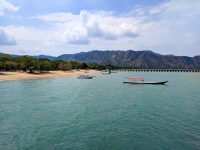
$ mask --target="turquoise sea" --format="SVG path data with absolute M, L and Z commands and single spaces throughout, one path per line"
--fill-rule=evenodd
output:
M 200 73 L 146 73 L 121 72 L 108 75 L 96 74 L 97 77 L 91 80 L 79 80 L 75 77 L 62 77 L 47 79 L 12 81 L 0 81 L 0 150 L 76 150 L 80 149 L 99 150 L 192 150 L 200 150 Z M 138 75 L 143 76 L 147 80 L 167 80 L 170 82 L 165 85 L 131 85 L 121 83 L 126 80 L 124 77 Z

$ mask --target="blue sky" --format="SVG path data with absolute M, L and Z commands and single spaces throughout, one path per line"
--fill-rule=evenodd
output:
M 35 55 L 39 54 L 58 55 L 66 53 L 74 53 L 82 51 L 87 51 L 96 49 L 103 50 L 126 50 L 130 49 L 137 50 L 151 50 L 163 54 L 187 55 L 189 56 L 200 55 L 200 28 L 200 0 L 189 1 L 191 0 L 58 0 L 54 1 L 44 0 L 0 0 L 0 52 L 16 54 L 26 54 Z

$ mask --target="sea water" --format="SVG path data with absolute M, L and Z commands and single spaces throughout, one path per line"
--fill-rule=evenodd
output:
M 62 150 L 66 149 L 117 150 L 126 150 L 130 149 L 141 150 L 200 150 L 200 73 L 148 73 L 120 72 L 107 75 L 96 74 L 95 78 L 91 80 L 80 80 L 75 77 L 61 77 L 45 79 L 28 80 L 8 81 L 0 82 L 0 150 Z M 144 76 L 146 81 L 157 81 L 168 80 L 169 82 L 165 85 L 135 85 L 123 84 L 122 82 L 127 80 L 127 76 L 139 76 Z

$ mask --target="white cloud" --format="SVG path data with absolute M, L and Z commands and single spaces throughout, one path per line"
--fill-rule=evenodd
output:
M 199 28 L 200 24 L 200 1 L 198 0 L 191 1 L 187 0 L 173 0 L 166 3 L 157 6 L 152 8 L 145 8 L 144 11 L 148 17 L 147 21 L 152 23 L 147 27 L 140 30 L 141 36 L 135 40 L 137 44 L 134 46 L 139 48 L 148 49 L 154 49 L 158 50 L 163 53 L 173 53 L 179 55 L 190 55 L 199 54 L 198 50 L 200 49 L 199 45 L 200 43 L 198 39 L 200 38 L 200 32 Z M 142 23 L 146 25 L 146 22 Z
M 78 19 L 78 15 L 75 15 L 71 13 L 57 12 L 59 13 L 54 13 L 45 15 L 41 15 L 36 17 L 35 16 L 31 18 L 35 19 L 39 19 L 50 22 L 60 23 L 64 23 L 72 21 Z
M 134 18 L 119 17 L 115 16 L 110 12 L 100 11 L 88 12 L 90 11 L 81 11 L 80 14 L 64 13 L 56 13 L 35 17 L 33 18 L 41 19 L 45 21 L 49 22 L 55 25 L 59 29 L 58 34 L 63 38 L 61 39 L 65 39 L 67 43 L 72 44 L 89 44 L 92 39 L 94 38 L 98 38 L 106 40 L 115 40 L 125 38 L 134 38 L 138 36 L 137 29 L 137 21 L 134 20 Z
M 0 16 L 4 15 L 5 11 L 16 11 L 20 8 L 17 6 L 15 6 L 11 3 L 6 0 L 0 0 Z
M 41 50 L 46 49 L 45 53 L 54 53 L 52 51 L 48 52 L 48 49 L 62 49 L 63 52 L 60 51 L 56 53 L 64 53 L 68 50 L 76 49 L 78 51 L 70 51 L 69 53 L 85 50 L 96 49 L 151 49 L 163 53 L 171 53 L 179 55 L 191 55 L 198 54 L 198 50 L 200 49 L 200 32 L 199 28 L 200 24 L 200 0 L 189 1 L 191 0 L 171 0 L 153 7 L 138 7 L 131 12 L 127 12 L 126 14 L 116 15 L 112 12 L 100 11 L 82 11 L 78 14 L 68 13 L 62 12 L 36 16 L 30 18 L 35 19 L 41 23 L 48 24 L 48 27 L 44 28 L 19 26 L 4 26 L 3 28 L 6 33 L 16 39 L 18 44 L 21 44 L 25 48 L 31 49 L 35 45 Z
M 52 53 L 52 51 L 49 51 L 54 49 L 50 49 L 51 47 L 56 48 L 53 46 L 58 46 L 55 44 L 60 42 L 58 41 L 57 40 L 57 36 L 53 30 L 44 30 L 32 27 L 22 26 L 14 26 L 12 25 L 8 26 L 1 26 L 0 29 L 2 29 L 10 36 L 15 38 L 17 42 L 17 45 L 13 46 L 11 51 L 8 44 L 6 46 L 5 44 L 0 47 L 0 52 L 11 53 L 13 53 L 13 49 L 14 50 L 18 53 L 28 54 L 43 53 L 44 51 L 44 54 L 49 52 Z
M 15 45 L 16 43 L 15 39 L 7 35 L 4 31 L 0 29 L 0 46 L 3 45 Z

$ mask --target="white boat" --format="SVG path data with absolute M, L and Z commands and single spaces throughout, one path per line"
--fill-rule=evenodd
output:
M 79 79 L 93 79 L 93 76 L 86 75 L 82 74 L 83 75 L 79 75 L 78 78 Z

